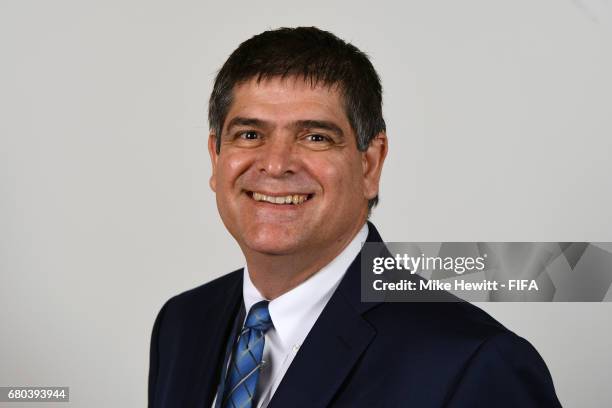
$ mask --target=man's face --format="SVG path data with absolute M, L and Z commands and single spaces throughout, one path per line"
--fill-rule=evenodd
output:
M 315 252 L 346 244 L 363 224 L 367 216 L 367 200 L 376 196 L 384 152 L 379 164 L 371 163 L 372 155 L 357 150 L 355 135 L 344 110 L 342 97 L 336 87 L 312 86 L 303 80 L 289 77 L 246 82 L 234 87 L 233 101 L 225 121 L 222 133 L 220 154 L 216 154 L 214 136 L 208 144 L 214 169 L 209 183 L 216 194 L 217 205 L 223 222 L 246 254 L 250 251 L 271 255 L 285 255 Z

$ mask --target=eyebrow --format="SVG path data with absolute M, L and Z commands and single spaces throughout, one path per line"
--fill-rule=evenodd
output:
M 317 129 L 326 130 L 335 133 L 340 137 L 344 137 L 344 133 L 340 127 L 331 121 L 321 120 L 299 120 L 292 122 L 289 126 L 290 128 L 299 129 Z M 227 127 L 228 131 L 234 127 L 239 126 L 251 126 L 259 128 L 270 128 L 274 127 L 272 123 L 257 118 L 241 117 L 233 117 L 228 123 Z
M 293 122 L 290 126 L 299 129 L 317 129 L 326 130 L 335 133 L 340 137 L 344 137 L 344 133 L 340 127 L 334 123 L 330 121 L 318 120 L 298 120 L 300 121 Z
M 235 117 L 229 121 L 227 127 L 228 130 L 236 126 L 250 126 L 262 128 L 269 127 L 272 125 L 270 123 L 257 118 L 239 117 Z

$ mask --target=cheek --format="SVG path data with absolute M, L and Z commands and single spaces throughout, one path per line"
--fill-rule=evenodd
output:
M 217 163 L 216 174 L 216 180 L 217 188 L 222 189 L 231 188 L 236 181 L 236 179 L 248 169 L 252 160 L 249 154 L 239 154 L 239 152 L 234 152 L 229 150 L 222 155 L 221 154 Z
M 356 194 L 363 194 L 363 181 L 361 167 L 360 163 L 351 157 L 341 155 L 334 157 L 322 158 L 315 161 L 311 161 L 310 169 L 322 186 L 325 193 L 328 197 L 332 197 L 336 200 L 341 199 L 354 200 Z

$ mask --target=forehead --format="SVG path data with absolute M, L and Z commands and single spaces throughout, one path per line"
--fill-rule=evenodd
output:
M 297 77 L 292 76 L 287 78 L 278 77 L 266 78 L 259 80 L 255 78 L 238 84 L 233 89 L 233 99 L 226 119 L 226 123 L 234 116 L 256 117 L 261 119 L 279 122 L 299 120 L 323 120 L 334 121 L 340 126 L 349 126 L 343 99 L 338 85 L 315 84 Z

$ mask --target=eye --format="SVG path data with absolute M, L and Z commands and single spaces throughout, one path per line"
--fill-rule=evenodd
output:
M 299 143 L 309 149 L 314 150 L 327 150 L 334 147 L 338 146 L 337 141 L 332 137 L 325 134 L 317 133 L 311 133 L 300 136 Z
M 239 137 L 246 140 L 257 140 L 259 137 L 258 133 L 254 131 L 247 131 L 240 133 Z
M 306 136 L 306 138 L 309 141 L 321 143 L 322 142 L 329 142 L 331 141 L 330 138 L 324 135 L 318 134 L 313 134 Z

